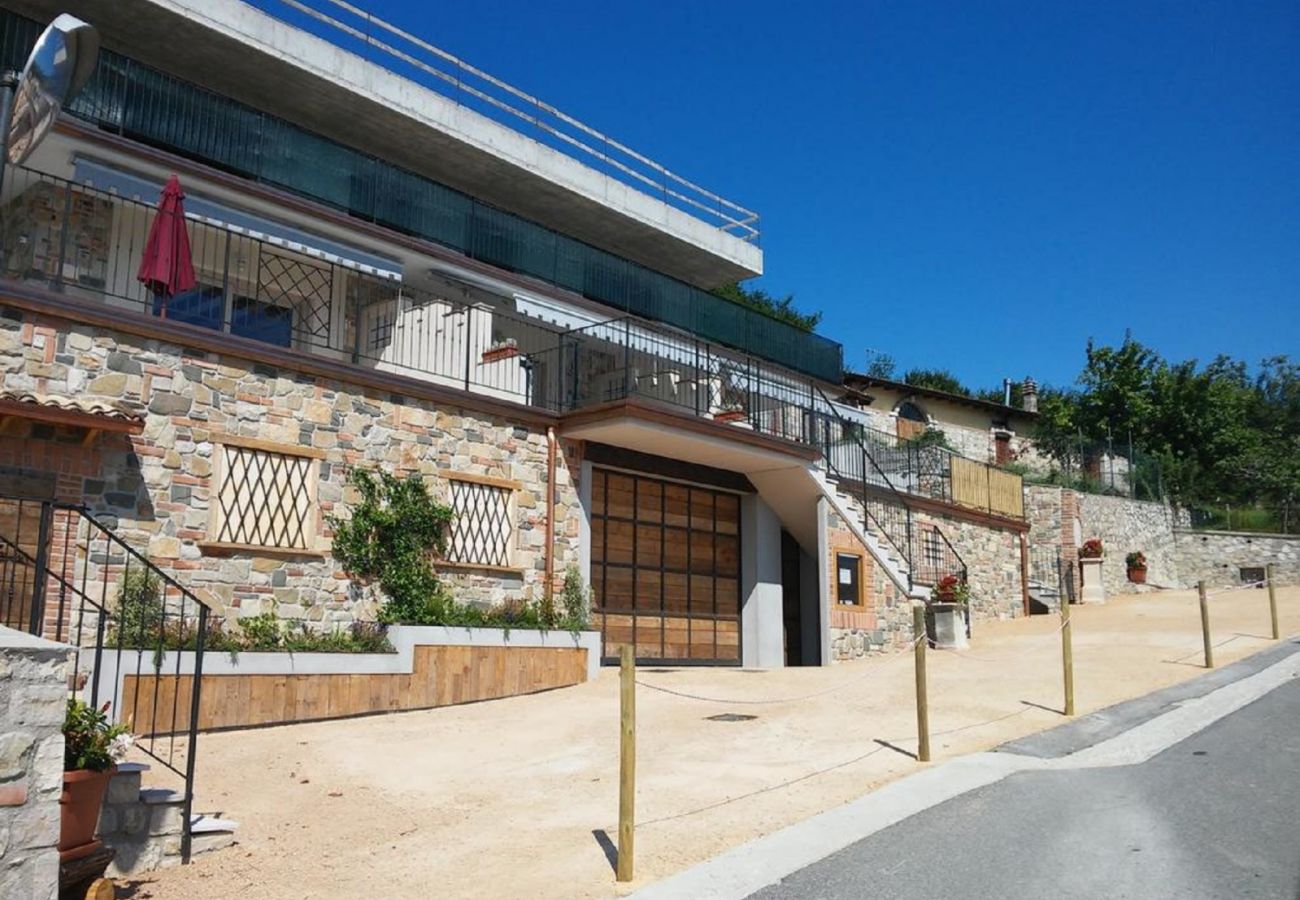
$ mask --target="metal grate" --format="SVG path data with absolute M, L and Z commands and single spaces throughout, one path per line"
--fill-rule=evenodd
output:
M 507 567 L 511 564 L 511 546 L 514 529 L 512 513 L 512 490 L 500 486 L 452 479 L 450 483 L 451 505 L 456 515 L 451 525 L 447 556 L 449 561 L 475 565 Z
M 292 549 L 305 549 L 309 547 L 314 492 L 311 488 L 312 459 L 235 446 L 224 446 L 224 470 L 218 500 L 219 521 L 216 540 L 225 543 Z
M 267 303 L 297 311 L 295 327 L 300 337 L 314 344 L 328 340 L 333 290 L 333 272 L 330 266 L 299 259 L 263 248 L 259 256 L 258 282 L 259 298 Z

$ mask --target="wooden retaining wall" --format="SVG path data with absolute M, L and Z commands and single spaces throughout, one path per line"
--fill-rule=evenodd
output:
M 583 683 L 588 672 L 585 648 L 458 646 L 415 646 L 412 674 L 203 674 L 198 728 L 205 730 L 277 724 L 438 707 L 523 694 Z M 125 675 L 118 707 L 136 733 L 154 733 L 155 718 L 159 731 L 188 729 L 191 675 Z

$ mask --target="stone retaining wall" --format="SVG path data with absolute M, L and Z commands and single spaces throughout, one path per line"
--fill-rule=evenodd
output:
M 64 746 L 62 730 L 73 649 L 0 626 L 0 897 L 54 900 L 58 892 L 59 859 L 56 847 L 59 835 Z
M 372 617 L 374 603 L 357 591 L 329 556 L 328 514 L 344 512 L 355 496 L 346 479 L 353 466 L 373 467 L 426 476 L 435 494 L 447 496 L 447 472 L 516 481 L 513 560 L 507 569 L 445 568 L 442 573 L 460 599 L 484 604 L 543 595 L 548 444 L 544 429 L 483 412 L 448 406 L 115 331 L 9 309 L 0 314 L 0 384 L 5 390 L 135 407 L 145 412 L 141 435 L 104 434 L 83 448 L 81 430 L 34 424 L 29 433 L 0 436 L 0 467 L 59 471 L 58 497 L 87 505 L 127 542 L 188 585 L 206 590 L 228 615 L 245 616 L 274 608 L 282 617 L 325 623 Z M 206 547 L 215 481 L 216 449 L 225 435 L 308 448 L 322 455 L 316 487 L 320 514 L 310 552 L 215 551 Z M 575 446 L 562 444 L 557 466 L 556 573 L 578 559 L 580 511 L 576 486 Z
M 1211 587 L 1224 587 L 1241 583 L 1241 568 L 1262 568 L 1270 562 L 1275 566 L 1274 576 L 1279 584 L 1300 584 L 1300 535 L 1278 535 L 1257 533 L 1179 529 L 1174 532 L 1177 565 L 1187 588 L 1204 579 Z
M 1100 538 L 1105 549 L 1105 560 L 1102 567 L 1103 584 L 1108 594 L 1136 592 L 1139 588 L 1128 580 L 1125 558 L 1129 552 L 1142 551 L 1146 557 L 1148 566 L 1147 583 L 1155 586 L 1176 588 L 1187 584 L 1187 578 L 1181 573 L 1174 538 L 1174 527 L 1185 519 L 1186 514 L 1177 512 L 1167 504 L 1085 493 L 1076 493 L 1079 512 L 1083 525 L 1083 539 Z

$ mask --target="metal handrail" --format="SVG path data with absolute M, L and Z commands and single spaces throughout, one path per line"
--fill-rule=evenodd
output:
M 756 243 L 760 236 L 758 214 L 673 172 L 657 162 L 593 128 L 561 110 L 345 0 L 318 0 L 315 7 L 305 0 L 277 0 L 286 7 L 408 65 L 507 115 L 525 122 L 579 152 L 568 154 L 576 158 L 590 157 L 637 183 L 641 183 L 682 205 L 720 221 L 719 229 L 734 233 L 744 241 Z M 532 113 L 467 82 L 467 76 L 476 79 L 533 109 Z M 351 24 L 318 7 L 329 5 L 364 23 L 364 29 Z M 411 49 L 403 49 L 373 35 L 374 28 L 387 33 Z M 252 4 L 268 14 L 280 18 L 267 0 Z M 429 62 L 429 56 L 454 69 L 454 75 Z M 576 137 L 557 126 L 566 126 L 584 136 Z M 653 177 L 634 167 L 638 165 L 653 173 Z M 589 140 L 604 148 L 598 150 Z

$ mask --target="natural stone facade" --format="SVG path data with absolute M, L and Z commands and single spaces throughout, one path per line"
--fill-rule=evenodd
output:
M 1003 527 L 991 522 L 979 521 L 962 514 L 943 514 L 917 510 L 913 518 L 922 528 L 929 523 L 938 526 L 966 565 L 970 592 L 970 608 L 972 619 L 991 618 L 1007 619 L 1023 615 L 1024 608 L 1022 582 L 1020 532 L 1009 526 Z
M 51 900 L 57 896 L 59 860 L 56 848 L 59 835 L 64 746 L 62 732 L 73 649 L 0 626 L 0 897 Z
M 352 467 L 365 466 L 423 475 L 445 497 L 447 472 L 464 473 L 516 481 L 513 561 L 507 570 L 447 568 L 442 572 L 460 600 L 490 604 L 509 598 L 536 599 L 543 595 L 548 442 L 545 430 L 467 408 L 457 408 L 157 340 L 10 309 L 0 319 L 0 371 L 5 389 L 114 402 L 143 410 L 146 425 L 139 436 L 105 435 L 87 446 L 43 425 L 20 437 L 0 438 L 0 466 L 41 470 L 53 459 L 65 474 L 57 484 L 61 497 L 85 504 L 129 543 L 190 587 L 202 589 L 228 614 L 245 616 L 273 608 L 281 617 L 326 624 L 373 617 L 375 602 L 357 589 L 329 556 L 329 514 L 346 514 L 354 493 L 347 480 Z M 303 552 L 214 551 L 207 547 L 217 448 L 227 436 L 311 449 L 320 455 L 314 546 Z M 556 573 L 578 558 L 580 512 L 572 446 L 557 454 Z
M 1157 587 L 1177 587 L 1185 582 L 1179 571 L 1175 550 L 1173 529 L 1179 521 L 1179 514 L 1167 504 L 1078 492 L 1077 501 L 1085 539 L 1096 537 L 1102 540 L 1106 555 L 1102 568 L 1103 585 L 1108 594 L 1137 592 L 1138 587 L 1128 580 L 1125 559 L 1129 552 L 1140 551 L 1146 556 L 1148 568 L 1146 583 Z
M 1180 528 L 1174 532 L 1174 557 L 1185 586 L 1191 586 L 1203 579 L 1210 587 L 1226 587 L 1242 583 L 1242 569 L 1262 569 L 1269 563 L 1274 565 L 1274 577 L 1278 584 L 1291 585 L 1300 584 L 1300 535 L 1287 535 L 1218 531 L 1193 531 Z
M 1053 485 L 1026 485 L 1026 511 L 1031 523 L 1030 542 L 1034 556 L 1058 551 L 1069 572 L 1077 565 L 1077 551 L 1082 542 L 1094 537 L 1101 539 L 1107 555 L 1101 569 L 1106 594 L 1135 593 L 1141 589 L 1127 579 L 1125 558 L 1129 552 L 1140 551 L 1146 556 L 1148 565 L 1147 584 L 1157 587 L 1177 588 L 1187 586 L 1189 582 L 1181 567 L 1175 544 L 1175 528 L 1187 525 L 1187 514 L 1165 504 L 1118 497 L 1083 493 Z

